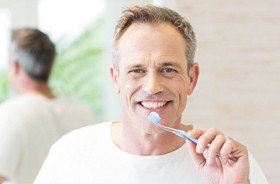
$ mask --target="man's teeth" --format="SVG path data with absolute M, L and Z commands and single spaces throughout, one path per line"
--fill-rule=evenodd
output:
M 141 104 L 146 108 L 151 109 L 155 109 L 160 108 L 166 104 L 168 102 L 142 102 Z

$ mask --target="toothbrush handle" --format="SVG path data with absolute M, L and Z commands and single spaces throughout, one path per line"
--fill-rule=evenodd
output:
M 196 144 L 198 143 L 198 139 L 191 137 L 187 134 L 188 133 L 182 130 L 178 131 L 180 132 L 180 135 L 181 137 L 189 140 Z

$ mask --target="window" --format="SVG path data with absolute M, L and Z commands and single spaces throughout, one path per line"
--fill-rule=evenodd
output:
M 89 0 L 40 0 L 38 4 L 38 25 L 40 29 L 48 33 L 55 42 L 62 38 L 67 40 L 69 42 L 78 37 L 84 30 L 84 29 L 101 15 L 105 9 L 105 4 L 106 6 L 105 0 L 93 0 L 95 1 Z
M 11 23 L 10 16 L 10 12 L 6 9 L 0 9 L 0 23 L 1 21 L 0 28 L 0 65 L 0 70 L 2 70 L 6 68 L 8 60 L 8 50 L 10 38 L 10 26 L 11 28 L 10 21 Z
M 91 107 L 97 121 L 103 118 L 103 87 L 104 73 L 102 68 L 104 64 L 103 60 L 104 44 L 104 33 L 103 28 L 104 18 L 103 13 L 105 10 L 105 0 L 40 0 L 38 6 L 38 18 L 39 22 L 38 25 L 40 29 L 49 35 L 56 45 L 57 51 L 57 55 L 50 82 L 52 87 L 56 94 L 74 97 L 83 101 Z

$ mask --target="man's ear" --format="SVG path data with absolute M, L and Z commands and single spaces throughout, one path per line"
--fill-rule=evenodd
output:
M 190 81 L 189 88 L 187 93 L 189 94 L 187 95 L 191 95 L 193 93 L 194 89 L 196 86 L 198 79 L 200 70 L 199 72 L 199 65 L 196 63 L 194 63 L 190 69 L 189 72 L 189 77 Z
M 10 59 L 10 65 L 12 72 L 16 75 L 18 75 L 20 72 L 21 68 L 17 60 L 16 59 L 12 59 L 11 61 Z
M 120 93 L 119 80 L 119 75 L 117 69 L 112 65 L 111 64 L 110 71 L 110 72 L 112 80 L 113 85 L 118 95 Z

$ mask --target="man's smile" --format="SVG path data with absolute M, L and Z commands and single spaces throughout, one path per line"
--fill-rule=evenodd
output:
M 169 103 L 169 101 L 157 102 L 151 102 L 143 101 L 139 103 L 144 107 L 148 109 L 156 109 L 161 108 L 167 104 Z

